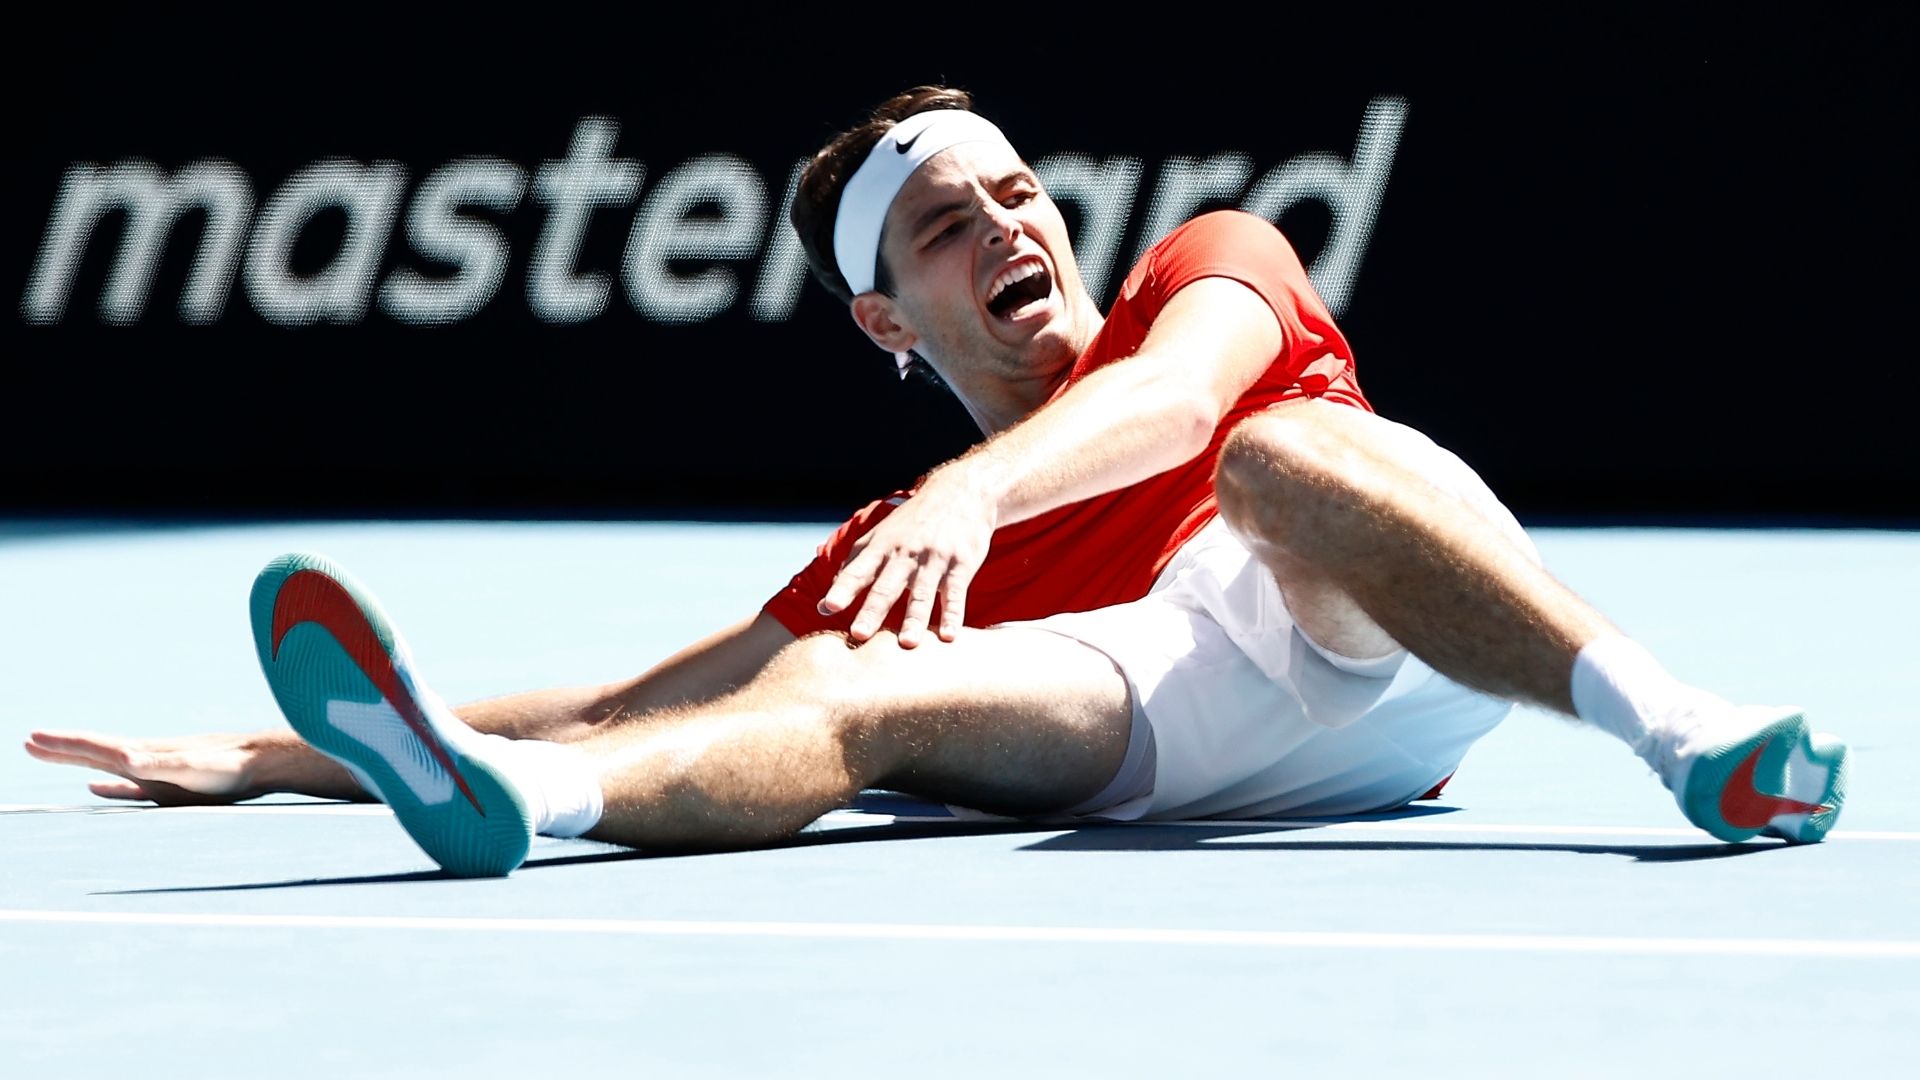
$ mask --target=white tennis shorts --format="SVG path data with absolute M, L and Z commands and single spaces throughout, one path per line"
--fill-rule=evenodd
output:
M 1307 637 L 1291 618 L 1274 577 L 1216 518 L 1184 545 L 1141 601 L 1022 622 L 1082 641 L 1109 656 L 1130 684 L 1135 728 L 1124 764 L 1104 792 L 1064 816 L 1113 820 L 1338 815 L 1391 809 L 1418 798 L 1453 773 L 1470 747 L 1510 713 L 1511 703 L 1467 688 L 1438 674 L 1403 648 L 1382 659 L 1356 660 L 1335 655 Z M 1522 527 L 1469 466 L 1413 428 L 1368 414 L 1381 439 L 1393 440 L 1429 483 L 1467 502 L 1538 561 L 1540 556 Z

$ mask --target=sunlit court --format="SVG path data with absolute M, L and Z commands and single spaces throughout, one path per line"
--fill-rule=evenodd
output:
M 14 755 L 4 761 L 8 969 L 37 976 L 7 983 L 4 1038 L 31 1075 L 83 1075 L 134 1067 L 158 1045 L 186 1054 L 186 1032 L 221 1031 L 229 1055 L 259 1055 L 306 1031 L 353 1030 L 353 1042 L 320 1042 L 295 1073 L 379 1062 L 397 1076 L 464 1059 L 487 1071 L 566 1059 L 590 1075 L 612 1075 L 636 1054 L 669 1073 L 815 1075 L 876 1045 L 939 1044 L 935 1075 L 982 1075 L 1016 1059 L 1031 1073 L 1173 1075 L 1244 1065 L 1285 1048 L 1303 1070 L 1381 1075 L 1412 1068 L 1436 1049 L 1451 1062 L 1497 1044 L 1513 1064 L 1584 1046 L 1574 1074 L 1605 1075 L 1712 1036 L 1734 1062 L 1822 1060 L 1849 1075 L 1891 1075 L 1913 1008 L 1920 813 L 1897 789 L 1919 767 L 1896 690 L 1900 640 L 1888 596 L 1920 596 L 1920 545 L 1910 533 L 1545 529 L 1537 535 L 1550 563 L 1696 676 L 1843 718 L 1858 755 L 1848 816 L 1823 845 L 1721 844 L 1677 820 L 1671 800 L 1631 755 L 1557 717 L 1519 712 L 1474 748 L 1442 798 L 1393 813 L 1336 821 L 1217 821 L 1053 829 L 952 822 L 941 807 L 873 792 L 784 844 L 761 851 L 665 858 L 586 840 L 543 840 L 509 879 L 463 882 L 441 873 L 378 806 L 274 797 L 239 806 L 163 809 L 90 800 L 79 775 Z M 315 547 L 356 568 L 407 630 L 423 672 L 453 701 L 617 675 L 678 648 L 688 631 L 729 620 L 817 542 L 818 525 L 343 524 L 222 528 L 10 530 L 0 545 L 10 672 L 9 724 L 158 736 L 258 728 L 274 707 L 247 643 L 243 609 L 253 569 L 286 548 Z M 1833 1036 L 1823 1049 L 1754 1046 L 1749 1006 L 1792 999 L 1796 1026 Z M 1801 665 L 1793 626 L 1819 612 L 1828 623 L 1820 647 L 1887 673 L 1878 683 Z M 1174 988 L 1146 1023 L 1114 997 L 1145 983 Z M 568 987 L 593 987 L 561 1023 L 527 1015 Z M 115 1017 L 112 1042 L 88 1034 L 101 1014 Z M 752 1018 L 753 1039 L 732 1035 L 732 1018 Z

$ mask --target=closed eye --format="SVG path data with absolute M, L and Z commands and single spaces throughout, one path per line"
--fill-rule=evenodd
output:
M 925 247 L 930 248 L 939 244 L 950 237 L 959 233 L 963 224 L 961 220 L 956 220 L 940 230 L 930 238 Z

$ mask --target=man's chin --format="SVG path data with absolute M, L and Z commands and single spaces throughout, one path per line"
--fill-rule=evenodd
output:
M 1065 335 L 1054 335 L 1049 339 L 1035 340 L 1023 354 L 1023 366 L 1029 377 L 1038 378 L 1064 378 L 1079 356 L 1066 341 Z

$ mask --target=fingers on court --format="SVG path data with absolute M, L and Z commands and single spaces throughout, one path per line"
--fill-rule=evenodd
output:
M 139 785 L 126 781 L 97 781 L 89 784 L 88 789 L 93 794 L 103 798 L 127 800 L 152 801 L 151 796 Z
M 28 754 L 39 760 L 56 764 L 95 768 L 103 768 L 102 764 L 91 757 L 65 752 L 34 741 L 29 741 L 23 744 Z
M 56 752 L 30 739 L 23 743 L 24 750 L 30 755 L 40 760 L 58 764 L 77 764 L 81 763 L 66 755 Z
M 108 752 L 120 746 L 122 741 L 89 732 L 69 731 L 34 731 L 29 736 L 29 741 L 44 748 L 70 753 Z
M 34 732 L 25 746 L 31 755 L 50 762 L 94 768 L 126 775 L 138 769 L 151 755 L 133 752 L 123 745 L 100 737 L 82 733 Z

